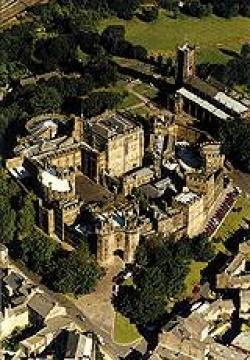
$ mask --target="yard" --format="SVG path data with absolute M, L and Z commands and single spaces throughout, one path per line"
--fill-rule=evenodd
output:
M 186 288 L 184 293 L 185 297 L 193 296 L 192 295 L 192 291 L 195 285 L 199 284 L 200 282 L 200 272 L 207 266 L 207 262 L 198 262 L 193 260 L 190 265 L 190 270 L 185 280 L 185 286 Z
M 100 25 L 101 30 L 109 25 L 121 24 L 125 26 L 127 40 L 145 47 L 152 54 L 160 54 L 170 56 L 175 54 L 176 47 L 186 41 L 196 44 L 198 48 L 198 56 L 200 62 L 225 62 L 229 57 L 218 49 L 220 48 L 228 50 L 239 50 L 241 44 L 249 40 L 249 35 L 250 19 L 239 17 L 231 19 L 220 18 L 213 16 L 201 19 L 183 16 L 178 19 L 172 19 L 165 11 L 161 11 L 159 18 L 155 23 L 146 23 L 141 21 L 136 17 L 129 21 L 125 21 L 115 18 L 111 18 L 104 20 Z
M 140 334 L 139 334 L 135 325 L 130 323 L 129 319 L 128 319 L 119 313 L 116 313 L 115 317 L 113 334 L 113 338 L 116 343 L 121 344 L 130 344 L 134 342 L 140 338 Z

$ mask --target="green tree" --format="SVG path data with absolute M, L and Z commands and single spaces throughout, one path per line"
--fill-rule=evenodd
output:
M 5 198 L 2 196 L 0 196 L 0 241 L 7 244 L 13 241 L 16 229 L 16 215 L 15 211 L 11 208 L 10 203 L 9 203 L 7 198 Z
M 29 268 L 33 271 L 41 275 L 45 275 L 50 272 L 53 265 L 52 261 L 54 256 L 57 249 L 57 245 L 56 242 L 47 236 L 40 230 L 33 227 L 32 228 L 30 236 L 25 238 L 21 243 L 22 255 L 22 259 Z
M 29 106 L 32 113 L 35 114 L 45 112 L 52 112 L 57 110 L 60 109 L 62 102 L 62 98 L 58 91 L 55 88 L 46 86 L 44 83 L 43 85 L 41 85 L 37 86 L 30 99 L 29 100 Z
M 114 300 L 114 304 L 117 310 L 126 316 L 130 318 L 130 320 L 138 325 L 144 325 L 155 321 L 161 318 L 166 311 L 166 306 L 184 290 L 184 281 L 189 270 L 190 258 L 190 250 L 185 241 L 174 242 L 172 239 L 163 239 L 159 237 L 155 237 L 141 243 L 137 249 L 136 254 L 136 263 L 140 266 L 141 270 L 138 275 L 134 277 L 134 286 L 130 287 L 126 286 L 122 286 L 117 296 Z
M 53 284 L 54 290 L 65 293 L 84 294 L 88 293 L 93 290 L 97 282 L 101 275 L 101 270 L 98 266 L 95 260 L 89 253 L 88 248 L 86 244 L 81 244 L 80 248 L 72 252 L 68 255 L 62 258 L 58 259 L 56 269 L 55 276 L 55 280 Z
M 32 233 L 34 229 L 35 219 L 35 214 L 34 203 L 33 205 L 34 198 L 33 194 L 30 194 L 26 195 L 23 201 L 21 208 L 18 213 L 18 220 L 17 227 L 18 235 L 17 233 L 18 239 L 22 240 L 29 237 Z
M 7 65 L 4 63 L 0 63 L 0 87 L 3 86 L 5 86 L 8 82 L 8 72 Z

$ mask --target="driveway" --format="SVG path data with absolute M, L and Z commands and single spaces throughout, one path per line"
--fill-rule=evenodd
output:
M 82 296 L 75 301 L 76 306 L 82 311 L 95 326 L 110 334 L 112 333 L 115 312 L 111 303 L 111 299 L 113 280 L 112 282 L 113 277 L 123 269 L 124 265 L 122 261 L 119 257 L 115 257 L 114 264 L 109 267 L 106 274 L 102 280 L 98 284 L 96 289 L 93 293 L 86 295 Z

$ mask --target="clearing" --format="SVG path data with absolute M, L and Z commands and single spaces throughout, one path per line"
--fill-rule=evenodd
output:
M 122 20 L 114 17 L 101 21 L 100 28 L 103 29 L 109 25 L 115 25 L 120 24 L 125 26 L 126 32 L 126 39 L 136 44 L 144 46 L 148 50 L 150 54 L 155 55 L 159 54 L 167 56 L 175 55 L 175 50 L 177 46 L 187 41 L 194 44 L 199 48 L 198 55 L 199 62 L 209 62 L 214 63 L 227 61 L 228 56 L 219 49 L 232 50 L 238 51 L 243 43 L 249 40 L 250 19 L 241 17 L 226 19 L 212 16 L 201 19 L 191 17 L 183 16 L 177 19 L 172 19 L 166 11 L 160 11 L 159 17 L 154 23 L 145 23 L 135 17 L 129 21 Z

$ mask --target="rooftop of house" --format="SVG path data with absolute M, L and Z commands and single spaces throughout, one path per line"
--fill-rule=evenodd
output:
M 6 276 L 5 276 L 3 280 L 6 286 L 8 286 L 13 292 L 17 291 L 19 287 L 20 288 L 25 279 L 24 278 L 22 275 L 17 273 L 13 271 L 12 271 Z
M 220 316 L 223 314 L 227 314 L 231 315 L 235 310 L 235 307 L 232 299 L 218 299 L 210 303 L 208 302 L 202 303 L 193 310 L 193 312 L 199 314 L 203 316 L 205 320 L 210 321 L 214 321 Z
M 241 290 L 240 293 L 240 302 L 242 306 L 243 304 L 244 302 L 244 305 L 249 305 L 249 312 L 250 310 L 250 290 L 248 289 L 246 290 Z
M 232 342 L 232 346 L 235 346 L 237 348 L 243 349 L 242 350 L 250 353 L 250 331 L 246 331 L 248 332 L 243 332 L 236 336 Z M 250 359 L 250 354 L 249 357 Z
M 241 253 L 238 253 L 229 264 L 225 270 L 225 273 L 232 275 L 242 264 L 245 260 L 245 255 Z
M 227 275 L 229 274 L 221 273 L 223 274 L 218 274 L 216 277 L 216 282 L 217 288 L 233 288 L 250 289 L 250 275 L 233 276 Z
M 75 183 L 76 193 L 79 197 L 82 200 L 87 204 L 102 201 L 108 201 L 112 199 L 113 195 L 105 188 L 99 184 L 98 184 L 89 178 L 85 175 L 80 173 L 76 176 Z
M 193 313 L 191 315 L 184 319 L 183 324 L 183 325 L 187 331 L 191 334 L 191 336 L 197 339 L 199 339 L 201 335 L 201 332 L 205 329 L 207 329 L 208 325 L 207 321 L 201 316 L 199 314 Z
M 39 315 L 44 319 L 45 319 L 50 312 L 54 307 L 56 305 L 51 298 L 46 295 L 47 294 L 39 293 L 35 293 L 29 301 L 27 306 Z
M 163 194 L 160 191 L 151 184 L 147 184 L 140 187 L 141 192 L 146 196 L 146 198 L 150 199 L 154 199 L 158 198 Z
M 70 358 L 75 359 L 75 358 L 80 359 L 91 359 L 91 357 L 93 349 L 93 338 L 91 335 L 87 335 L 74 332 L 70 332 L 68 336 L 67 347 L 65 355 L 66 358 Z
M 219 342 L 212 342 L 210 345 L 210 349 L 209 353 L 212 357 L 213 359 L 217 360 L 225 360 L 223 359 L 232 360 L 249 360 L 249 354 L 245 354 L 241 352 L 241 351 L 237 349 L 232 347 L 233 346 L 228 347 L 218 343 Z
M 145 177 L 153 177 L 154 175 L 154 174 L 153 170 L 148 167 L 144 167 L 137 170 L 131 172 L 124 176 L 127 178 L 132 178 L 130 179 Z

